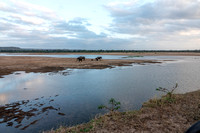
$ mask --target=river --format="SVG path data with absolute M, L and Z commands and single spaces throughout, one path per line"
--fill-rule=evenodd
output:
M 0 125 L 0 130 L 9 133 L 28 132 L 26 133 L 50 130 L 53 128 L 57 128 L 61 125 L 69 126 L 86 122 L 95 117 L 96 115 L 106 113 L 106 110 L 98 110 L 97 107 L 102 104 L 107 105 L 109 99 L 114 98 L 122 103 L 119 111 L 125 111 L 137 109 L 141 107 L 143 102 L 148 101 L 150 98 L 159 97 L 163 94 L 155 90 L 156 88 L 160 87 L 172 88 L 177 83 L 179 85 L 175 92 L 178 93 L 184 93 L 200 89 L 200 57 L 196 56 L 145 56 L 143 57 L 134 57 L 137 59 L 173 60 L 157 64 L 150 64 L 142 65 L 134 64 L 131 66 L 116 67 L 111 69 L 109 68 L 101 70 L 95 69 L 68 69 L 56 73 L 52 72 L 48 73 L 34 73 L 16 72 L 13 74 L 4 76 L 4 78 L 0 78 L 0 105 L 15 103 L 21 103 L 16 107 L 20 110 L 27 111 L 32 110 L 36 115 L 29 117 L 26 116 L 21 122 L 21 124 L 16 122 L 14 118 L 9 121 L 13 123 L 13 126 L 8 126 L 8 122 L 2 122 Z M 113 59 L 122 59 L 126 56 L 118 56 L 106 55 L 102 58 Z M 66 58 L 77 57 L 77 55 L 65 55 Z M 88 58 L 93 58 L 98 55 L 84 55 Z M 58 56 L 59 57 L 63 57 L 63 55 L 49 55 L 52 57 Z M 23 130 L 21 129 L 30 124 L 31 125 Z M 27 104 L 21 104 L 23 100 Z M 0 55 L 4 57 L 8 55 Z

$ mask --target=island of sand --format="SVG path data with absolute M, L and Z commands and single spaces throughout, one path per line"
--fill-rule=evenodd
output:
M 111 68 L 115 66 L 125 66 L 130 65 L 134 63 L 140 64 L 151 63 L 160 63 L 164 60 L 157 61 L 159 60 L 143 60 L 127 59 L 129 60 L 123 59 L 124 60 L 118 59 L 104 59 L 100 61 L 90 60 L 92 59 L 86 59 L 86 60 L 82 62 L 78 62 L 75 58 L 62 58 L 44 57 L 40 57 L 20 56 L 0 56 L 0 78 L 1 76 L 10 74 L 16 71 L 35 72 L 54 72 L 67 69 L 69 68 L 82 69 L 98 69 Z M 200 56 L 200 53 L 196 52 L 135 52 L 131 52 L 129 53 L 18 53 L 16 54 L 40 55 L 44 55 L 48 54 L 55 55 L 66 55 L 70 54 L 89 55 L 98 55 L 96 56 L 103 55 L 115 55 L 136 56 Z
M 133 63 L 141 64 L 148 63 L 161 63 L 160 61 L 152 60 L 133 60 L 107 59 L 103 59 L 99 61 L 88 59 L 85 60 L 81 62 L 77 61 L 77 59 L 75 58 L 62 58 L 42 57 L 38 57 L 18 56 L 0 56 L 0 76 L 7 75 L 12 73 L 16 71 L 35 72 L 53 72 L 70 68 L 81 69 L 98 69 L 111 68 L 115 66 L 125 66 L 129 65 Z

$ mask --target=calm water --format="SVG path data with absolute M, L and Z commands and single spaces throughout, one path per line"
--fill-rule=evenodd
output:
M 155 59 L 181 59 L 185 58 L 180 56 L 179 57 L 175 56 L 146 56 L 142 57 L 141 55 L 141 57 L 133 56 L 117 55 L 83 55 L 75 54 L 77 55 L 72 54 L 66 55 L 34 55 L 18 54 L 2 54 L 1 52 L 0 56 L 23 56 L 38 57 L 48 57 L 63 58 L 76 58 L 80 56 L 85 56 L 85 57 L 90 59 L 94 58 L 93 59 L 99 56 L 102 56 L 103 59 L 148 59 L 146 60 L 150 59 L 148 60 Z
M 85 56 L 87 58 L 91 58 L 89 59 L 96 58 L 98 56 L 102 56 L 104 60 L 105 59 L 131 59 L 127 56 L 115 55 L 82 55 L 78 54 L 76 55 L 72 54 L 66 55 L 33 55 L 19 54 L 0 54 L 0 56 L 24 56 L 39 57 L 49 57 L 64 58 L 76 58 L 80 56 Z M 135 57 L 136 59 L 138 58 L 142 58 L 140 57 Z
M 107 101 L 112 97 L 121 102 L 121 111 L 125 111 L 134 109 L 138 109 L 141 107 L 142 103 L 155 96 L 159 97 L 161 94 L 155 91 L 156 88 L 160 86 L 168 88 L 173 87 L 177 81 L 179 87 L 176 91 L 176 93 L 184 93 L 200 89 L 200 57 L 187 57 L 160 56 L 156 57 L 142 57 L 145 59 L 171 59 L 175 60 L 159 64 L 136 65 L 125 67 L 118 67 L 111 69 L 96 70 L 94 69 L 68 69 L 64 71 L 56 73 L 47 73 L 43 74 L 37 73 L 31 73 L 17 72 L 13 74 L 5 76 L 0 81 L 0 105 L 4 105 L 8 103 L 25 100 L 31 100 L 25 105 L 20 105 L 20 109 L 28 111 L 33 108 L 38 108 L 37 115 L 28 119 L 24 119 L 20 128 L 25 126 L 38 119 L 38 121 L 24 130 L 14 127 L 19 124 L 17 124 L 14 119 L 10 121 L 13 122 L 13 126 L 6 126 L 7 123 L 0 124 L 0 131 L 9 132 L 37 132 L 59 127 L 61 125 L 66 125 L 68 126 L 88 121 L 96 115 L 100 113 L 105 113 L 105 111 L 101 111 L 97 109 L 98 105 L 103 104 L 107 104 Z M 44 107 L 51 107 L 55 109 L 50 109 L 41 113 L 41 110 L 44 110 Z M 64 116 L 57 114 L 59 113 L 65 114 Z

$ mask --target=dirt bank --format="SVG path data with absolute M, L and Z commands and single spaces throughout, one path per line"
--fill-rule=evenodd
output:
M 159 61 L 149 60 L 112 60 L 104 59 L 100 61 L 91 61 L 91 59 L 86 59 L 86 60 L 82 62 L 78 62 L 75 58 L 60 58 L 40 57 L 20 57 L 12 56 L 14 57 L 8 56 L 0 56 L 0 76 L 10 74 L 16 71 L 35 72 L 49 72 L 63 70 L 67 68 L 87 69 L 98 69 L 111 68 L 114 66 L 124 66 L 129 65 L 133 63 L 139 63 L 137 64 L 148 63 L 160 63 Z
M 161 132 L 170 133 L 182 133 L 186 131 L 189 127 L 200 119 L 200 91 L 190 92 L 192 93 L 182 94 L 178 94 L 174 96 L 175 100 L 172 102 L 167 102 L 164 96 L 162 99 L 154 99 L 147 102 L 143 104 L 143 106 L 140 110 L 127 112 L 109 113 L 100 117 L 96 118 L 92 120 L 88 123 L 66 128 L 67 127 L 61 127 L 56 130 L 48 131 L 45 133 L 50 133 L 81 132 L 91 132 L 108 133 L 112 132 L 117 133 L 123 133 L 121 132 L 128 133 L 126 132 L 133 133 L 139 133 L 143 132 L 148 133 L 163 133 Z

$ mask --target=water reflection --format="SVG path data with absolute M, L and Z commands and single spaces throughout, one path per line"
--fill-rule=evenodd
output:
M 33 100 L 24 100 L 16 102 L 9 104 L 5 104 L 4 106 L 0 106 L 0 124 L 5 123 L 7 127 L 11 127 L 18 128 L 21 130 L 25 130 L 26 129 L 30 126 L 36 124 L 39 120 L 43 118 L 42 114 L 48 115 L 49 111 L 53 110 L 58 111 L 57 114 L 62 116 L 65 115 L 64 113 L 60 112 L 60 107 L 54 108 L 51 104 L 54 100 L 58 95 L 53 96 L 55 97 L 50 97 L 46 99 L 45 98 L 44 96 L 40 98 L 37 98 Z M 30 120 L 30 122 L 23 122 L 26 120 Z M 36 119 L 32 118 L 34 117 L 38 118 Z
M 178 82 L 179 86 L 176 93 L 183 93 L 200 89 L 200 70 L 199 72 L 200 64 L 200 59 L 196 57 L 176 57 L 174 62 L 170 62 L 159 64 L 137 65 L 133 64 L 132 66 L 122 67 L 117 67 L 113 69 L 102 69 L 104 70 L 86 69 L 81 70 L 73 69 L 57 72 L 59 73 L 45 73 L 41 74 L 37 73 L 30 73 L 18 72 L 14 74 L 5 76 L 0 81 L 0 105 L 11 104 L 5 109 L 8 110 L 12 103 L 21 102 L 33 99 L 31 103 L 26 103 L 32 106 L 18 105 L 21 107 L 17 110 L 27 111 L 36 108 L 32 113 L 39 114 L 34 116 L 29 119 L 24 118 L 22 123 L 27 123 L 16 129 L 15 126 L 19 125 L 14 119 L 0 124 L 0 130 L 7 132 L 37 132 L 43 130 L 49 130 L 60 126 L 61 125 L 73 125 L 78 123 L 87 122 L 97 114 L 100 113 L 104 113 L 97 109 L 98 105 L 103 104 L 107 104 L 107 101 L 112 97 L 121 102 L 122 107 L 120 111 L 123 111 L 141 108 L 142 103 L 155 96 L 155 95 L 160 96 L 161 94 L 155 91 L 155 88 L 160 87 L 159 86 L 168 88 L 173 87 L 176 82 Z M 44 113 L 40 113 L 44 107 L 48 107 Z M 166 57 L 159 57 L 163 59 L 169 59 Z M 26 126 L 32 123 L 32 125 L 26 128 Z M 19 130 L 25 126 L 25 130 Z M 4 119 L 0 120 L 4 122 Z
M 72 69 L 66 69 L 68 70 L 58 71 L 50 72 L 47 74 L 52 75 L 61 75 L 65 76 L 70 75 L 70 74 L 72 71 Z
M 76 57 L 84 56 L 85 58 L 94 59 L 98 56 L 101 56 L 103 60 L 104 59 L 134 59 L 143 60 L 141 59 L 148 60 L 154 60 L 158 59 L 163 60 L 170 60 L 177 59 L 175 60 L 179 59 L 178 60 L 187 58 L 189 57 L 183 56 L 134 56 L 118 55 L 99 55 L 101 54 L 97 55 L 87 55 L 83 54 L 85 55 L 76 54 L 60 55 L 34 55 L 18 54 L 0 54 L 0 56 L 22 56 L 39 57 L 47 57 L 64 58 L 78 58 Z M 192 56 L 192 57 L 197 59 L 200 57 L 196 56 Z
M 4 94 L 0 94 L 0 105 L 4 105 L 4 104 L 8 103 L 8 96 Z
M 61 55 L 33 55 L 19 54 L 0 54 L 0 56 L 23 56 L 38 57 L 48 57 L 63 58 L 76 58 L 82 56 L 83 56 L 90 59 L 94 59 L 98 56 L 102 56 L 103 59 L 123 59 L 123 58 L 128 56 L 114 55 L 81 55 L 75 54 Z M 126 59 L 131 59 L 129 58 L 128 58 Z M 136 56 L 135 58 L 137 58 Z

